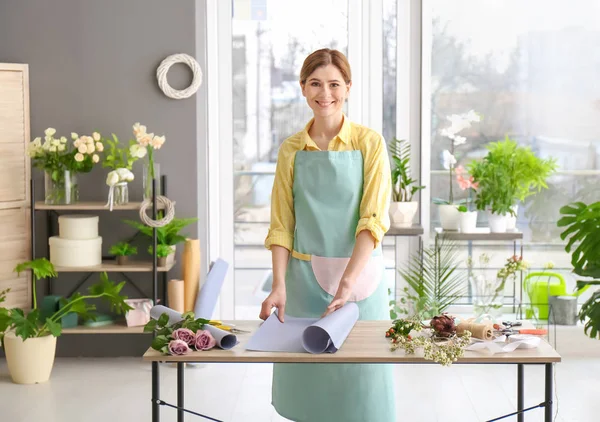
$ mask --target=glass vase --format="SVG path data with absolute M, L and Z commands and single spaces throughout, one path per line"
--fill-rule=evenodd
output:
M 148 163 L 145 163 L 143 169 L 143 199 L 146 200 L 147 199 L 151 201 L 152 199 L 152 174 L 150 166 Z M 157 162 L 153 164 L 154 170 L 154 178 L 156 181 L 156 196 L 161 195 L 160 182 L 160 166 Z
M 76 174 L 67 170 L 62 171 L 45 172 L 45 204 L 50 205 L 67 205 L 77 203 L 79 199 L 79 194 Z
M 505 284 L 503 279 L 496 278 L 491 280 L 482 275 L 470 276 L 470 282 L 472 289 L 474 312 L 476 318 L 483 316 L 490 316 L 494 319 L 500 318 L 502 315 L 502 308 L 504 301 L 504 290 Z
M 114 188 L 114 195 L 113 199 L 115 205 L 123 205 L 129 203 L 128 182 L 121 182 L 116 184 Z

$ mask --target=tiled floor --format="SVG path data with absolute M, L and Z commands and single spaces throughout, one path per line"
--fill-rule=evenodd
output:
M 0 422 L 91 422 L 150 421 L 150 365 L 135 358 L 83 359 L 57 359 L 50 383 L 28 386 L 12 384 L 4 361 L 0 361 Z M 397 385 L 398 421 L 422 422 L 460 422 L 483 421 L 513 411 L 516 405 L 516 368 L 512 366 L 456 365 L 451 368 L 443 368 L 436 365 L 397 366 L 395 370 Z M 227 422 L 276 422 L 286 421 L 274 412 L 270 404 L 271 364 L 212 364 L 186 367 L 186 406 L 193 410 Z M 558 349 L 563 355 L 564 361 L 556 366 L 556 381 L 558 400 L 558 422 L 594 422 L 600 419 L 600 341 L 593 341 L 572 330 L 559 333 Z M 543 367 L 525 367 L 526 406 L 533 406 L 543 401 Z M 161 397 L 168 402 L 176 403 L 176 368 L 171 365 L 161 365 Z M 525 421 L 543 421 L 543 410 L 538 409 L 529 413 Z M 162 421 L 176 421 L 175 410 L 162 408 Z M 186 421 L 204 421 L 199 417 L 188 415 Z M 505 421 L 517 421 L 510 418 Z

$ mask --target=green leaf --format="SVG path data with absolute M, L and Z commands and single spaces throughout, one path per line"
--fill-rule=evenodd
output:
M 62 331 L 62 327 L 60 323 L 54 322 L 51 319 L 47 318 L 45 322 L 52 336 L 56 337 L 60 336 Z
M 34 310 L 26 317 L 21 309 L 16 308 L 9 311 L 10 313 L 10 318 L 12 322 L 12 325 L 15 329 L 15 334 L 25 340 L 29 338 L 36 337 L 38 333 L 38 326 L 39 310 Z
M 167 325 L 169 321 L 169 316 L 167 313 L 163 313 L 159 318 L 158 321 L 158 325 L 162 327 L 168 326 Z
M 158 335 L 153 339 L 151 347 L 156 350 L 161 350 L 166 346 L 168 346 L 169 340 L 166 335 Z
M 24 262 L 17 265 L 13 271 L 17 273 L 20 276 L 21 273 L 27 270 L 32 270 L 34 276 L 36 280 L 42 279 L 43 278 L 54 277 L 58 276 L 52 263 L 45 258 L 39 258 L 34 260 Z
M 143 331 L 146 332 L 152 332 L 156 329 L 157 325 L 157 321 L 153 319 L 150 319 L 146 325 L 144 327 Z

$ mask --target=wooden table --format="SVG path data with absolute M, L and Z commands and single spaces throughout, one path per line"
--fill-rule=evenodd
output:
M 143 360 L 152 362 L 152 422 L 160 422 L 160 406 L 165 405 L 176 408 L 178 412 L 178 422 L 182 422 L 185 411 L 214 421 L 218 420 L 184 409 L 184 362 L 241 363 L 333 363 L 406 364 L 438 364 L 431 361 L 425 360 L 419 352 L 413 355 L 405 355 L 402 350 L 391 352 L 389 340 L 385 338 L 384 333 L 392 324 L 388 321 L 358 321 L 341 348 L 336 353 L 328 354 L 257 352 L 245 350 L 245 345 L 252 334 L 238 334 L 239 344 L 230 350 L 214 349 L 202 352 L 194 352 L 184 356 L 166 356 L 150 348 L 143 356 Z M 517 412 L 493 420 L 498 420 L 509 416 L 518 415 L 518 421 L 523 421 L 524 411 L 540 407 L 545 407 L 545 422 L 552 422 L 553 368 L 553 364 L 561 361 L 561 357 L 544 339 L 536 349 L 518 349 L 513 352 L 493 355 L 469 351 L 454 364 L 515 364 L 517 368 Z M 545 401 L 530 408 L 524 408 L 524 368 L 526 364 L 545 365 Z M 159 362 L 177 362 L 178 401 L 176 407 L 159 399 Z M 238 328 L 253 332 L 258 328 L 260 321 L 230 321 Z

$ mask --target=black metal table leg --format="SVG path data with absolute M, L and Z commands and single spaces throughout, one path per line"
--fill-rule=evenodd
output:
M 177 404 L 178 408 L 177 413 L 177 422 L 184 422 L 184 384 L 185 384 L 184 380 L 184 376 L 185 362 L 177 362 Z
M 160 416 L 159 391 L 160 393 L 159 384 L 159 362 L 152 362 L 152 422 L 160 422 Z
M 546 363 L 545 366 L 545 419 L 544 417 L 545 422 L 552 422 L 552 416 L 553 382 L 553 363 Z
M 518 364 L 517 367 L 517 411 L 522 411 L 524 408 L 524 364 Z M 524 413 L 519 413 L 517 417 L 517 422 L 524 422 Z

